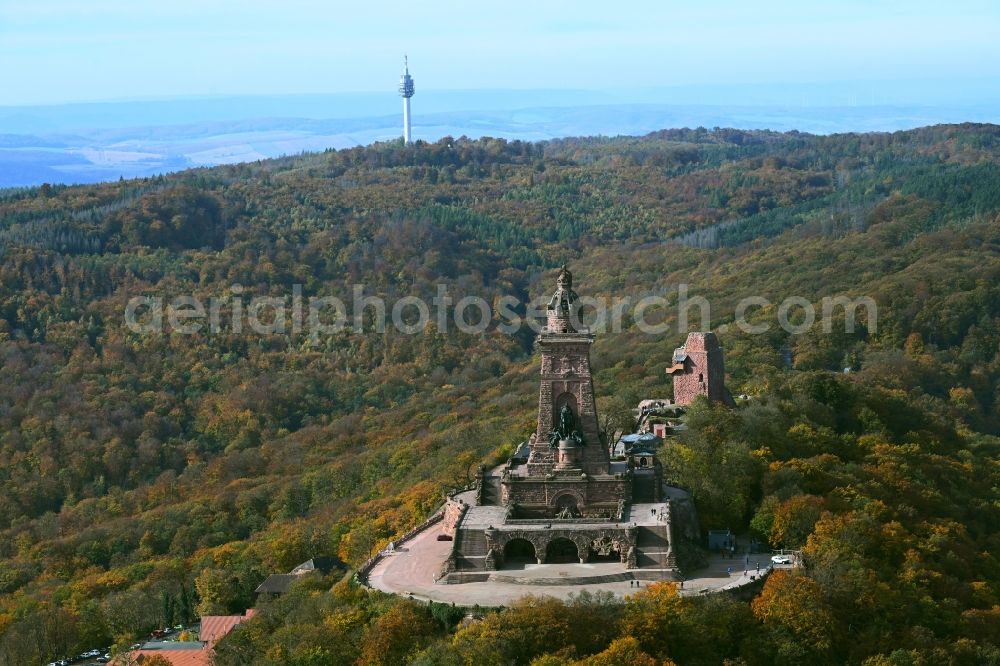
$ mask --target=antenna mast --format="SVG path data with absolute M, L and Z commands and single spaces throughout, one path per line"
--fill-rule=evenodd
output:
M 414 82 L 408 71 L 408 57 L 404 54 L 404 72 L 401 76 L 398 90 L 403 99 L 403 116 L 404 144 L 411 143 L 410 99 L 415 93 Z

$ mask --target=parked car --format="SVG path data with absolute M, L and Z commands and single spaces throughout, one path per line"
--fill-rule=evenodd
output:
M 445 534 L 439 534 L 437 537 L 437 541 L 452 541 L 453 537 L 449 535 Z
M 776 555 L 771 557 L 771 562 L 775 564 L 783 565 L 792 563 L 791 557 L 784 555 Z

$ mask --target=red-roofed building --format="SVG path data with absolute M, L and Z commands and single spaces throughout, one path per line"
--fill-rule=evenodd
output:
M 145 643 L 141 648 L 120 656 L 113 661 L 113 666 L 140 666 L 149 658 L 155 655 L 161 656 L 173 666 L 211 666 L 212 656 L 215 644 L 231 632 L 236 626 L 252 617 L 255 611 L 250 608 L 244 615 L 224 616 L 205 616 L 201 618 L 199 641 L 195 642 L 165 641 L 153 641 Z
M 211 648 L 220 640 L 230 633 L 236 626 L 253 616 L 254 610 L 249 608 L 245 615 L 233 616 L 203 616 L 201 619 L 201 625 L 199 633 L 199 639 Z

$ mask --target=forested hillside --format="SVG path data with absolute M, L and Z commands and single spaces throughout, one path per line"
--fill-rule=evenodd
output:
M 663 451 L 668 476 L 693 491 L 703 525 L 749 529 L 775 547 L 804 549 L 804 572 L 773 576 L 754 602 L 679 598 L 669 586 L 649 588 L 624 605 L 600 599 L 528 602 L 456 631 L 454 614 L 327 581 L 302 588 L 263 610 L 219 647 L 219 664 L 482 664 L 739 663 L 1000 664 L 1000 166 L 1000 127 L 963 124 L 888 134 L 818 136 L 718 129 L 669 130 L 638 138 L 566 139 L 541 144 L 447 138 L 433 144 L 392 143 L 101 185 L 0 190 L 0 664 L 33 664 L 99 644 L 127 645 L 163 622 L 167 605 L 179 617 L 244 611 L 263 577 L 324 553 L 356 566 L 439 507 L 443 492 L 467 484 L 477 465 L 504 460 L 533 427 L 537 368 L 530 332 L 473 334 L 431 325 L 419 336 L 365 326 L 311 340 L 308 331 L 137 334 L 125 325 L 125 304 L 140 295 L 227 300 L 264 296 L 336 296 L 349 302 L 354 284 L 389 300 L 412 295 L 431 300 L 443 283 L 452 297 L 539 299 L 551 290 L 555 266 L 569 262 L 581 295 L 609 298 L 661 295 L 676 304 L 678 284 L 711 301 L 713 327 L 723 326 L 729 389 L 750 399 L 734 411 L 698 404 L 688 416 L 689 431 Z M 599 335 L 592 360 L 601 415 L 621 424 L 639 399 L 671 395 L 664 369 L 684 337 L 676 329 L 651 337 L 626 318 L 621 331 Z M 879 314 L 846 333 L 842 313 L 831 330 L 792 335 L 775 326 L 776 306 L 751 311 L 770 331 L 754 336 L 732 326 L 737 301 L 749 296 L 810 301 L 839 295 L 874 298 Z

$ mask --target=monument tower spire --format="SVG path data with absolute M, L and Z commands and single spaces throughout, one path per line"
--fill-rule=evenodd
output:
M 549 472 L 554 469 L 573 470 L 590 474 L 607 474 L 609 460 L 607 450 L 601 440 L 595 403 L 590 365 L 590 347 L 595 339 L 580 321 L 579 298 L 573 287 L 573 276 L 565 264 L 558 273 L 555 290 L 548 303 L 546 311 L 546 325 L 538 337 L 536 344 L 542 357 L 537 426 L 534 449 L 529 460 L 529 468 L 538 473 Z

